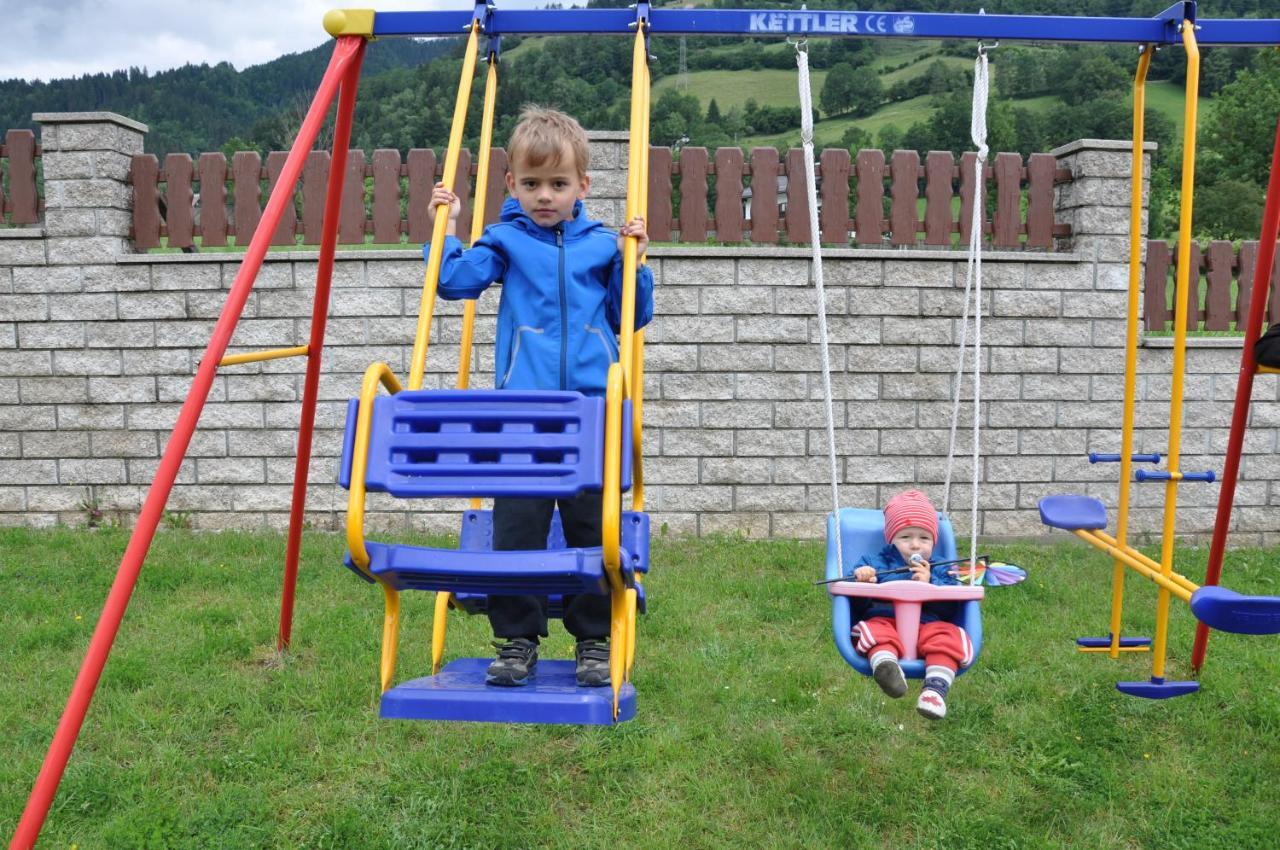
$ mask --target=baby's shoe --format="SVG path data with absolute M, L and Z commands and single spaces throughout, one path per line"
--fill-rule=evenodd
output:
M 872 675 L 877 684 L 885 694 L 894 699 L 903 697 L 907 690 L 907 684 L 902 670 L 897 659 L 892 653 L 882 651 L 874 654 L 870 660 L 872 668 Z
M 947 710 L 945 700 L 950 684 L 944 677 L 926 676 L 923 684 L 923 688 L 917 702 L 917 712 L 930 720 L 938 720 L 944 718 Z

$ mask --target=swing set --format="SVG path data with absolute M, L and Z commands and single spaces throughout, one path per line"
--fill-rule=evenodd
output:
M 637 241 L 626 239 L 619 362 L 611 366 L 604 400 L 556 391 L 525 393 L 472 390 L 468 386 L 475 303 L 467 303 L 456 390 L 422 389 L 446 215 L 438 215 L 424 283 L 407 386 L 382 362 L 371 365 L 350 408 L 343 443 L 341 479 L 349 491 L 346 564 L 362 578 L 382 588 L 384 609 L 380 675 L 383 716 L 523 722 L 615 723 L 633 715 L 635 692 L 628 681 L 635 654 L 635 614 L 643 609 L 643 576 L 648 566 L 648 519 L 644 512 L 642 453 L 643 333 L 633 327 Z M 324 27 L 336 40 L 334 52 L 241 263 L 159 464 L 57 728 L 9 847 L 32 848 L 47 815 L 216 374 L 221 367 L 292 356 L 306 357 L 292 503 L 285 551 L 278 650 L 289 650 L 313 429 L 345 169 L 333 167 L 329 174 L 308 344 L 225 357 L 275 229 L 331 105 L 337 100 L 331 162 L 346 162 L 361 64 L 368 41 L 391 37 L 467 36 L 444 170 L 443 184 L 454 188 L 469 95 L 484 35 L 488 64 L 472 239 L 478 237 L 483 215 L 502 34 L 591 36 L 634 34 L 627 220 L 646 210 L 650 78 L 648 40 L 652 35 L 864 37 L 1130 43 L 1150 47 L 1182 41 L 1189 46 L 1189 115 L 1194 119 L 1194 44 L 1257 46 L 1280 44 L 1280 20 L 1197 20 L 1195 2 L 1179 2 L 1152 18 L 1122 18 L 791 10 L 651 9 L 647 1 L 628 9 L 502 9 L 480 0 L 466 10 L 422 12 L 329 11 Z M 482 611 L 486 594 L 512 592 L 544 594 L 595 592 L 611 596 L 611 695 L 586 694 L 571 685 L 543 690 L 478 688 L 475 666 L 441 666 L 448 608 Z M 481 495 L 565 496 L 588 491 L 603 492 L 603 545 L 595 549 L 567 549 L 553 526 L 547 552 L 491 552 L 489 518 L 476 501 Z M 400 498 L 472 497 L 457 551 L 370 542 L 364 534 L 364 505 L 368 491 Z M 433 676 L 393 687 L 399 624 L 399 592 L 416 589 L 437 591 L 432 644 Z M 1171 593 L 1186 599 L 1185 579 L 1171 577 L 1172 510 L 1167 511 L 1164 563 L 1157 569 L 1125 545 L 1123 519 L 1114 543 L 1106 543 L 1100 522 L 1050 507 L 1051 524 L 1069 528 L 1161 585 L 1161 612 Z M 861 551 L 861 539 L 883 533 L 880 512 L 839 509 L 832 420 L 827 413 L 833 470 L 833 514 L 829 521 L 828 578 L 839 578 L 844 550 Z M 1269 631 L 1280 630 L 1273 602 L 1201 587 L 1191 608 L 1213 627 L 1240 623 L 1248 599 Z M 955 542 L 944 504 L 937 555 L 954 559 Z M 1193 145 L 1186 146 L 1183 226 L 1190 228 L 1189 177 Z M 981 639 L 976 597 L 965 602 L 965 627 Z M 1178 482 L 1176 426 L 1171 427 L 1169 494 Z M 811 114 L 806 108 L 806 168 L 814 191 Z M 981 246 L 971 246 L 970 275 L 980 291 Z M 824 312 L 820 311 L 828 412 L 831 398 Z M 1175 381 L 1180 381 L 1186 313 L 1176 348 Z M 835 590 L 835 640 L 841 645 L 841 590 Z M 975 308 L 975 401 L 981 314 Z M 1127 477 L 1131 439 L 1131 415 L 1121 465 Z M 814 244 L 815 269 L 821 306 L 821 250 Z M 1187 262 L 1180 263 L 1179 304 L 1184 301 Z M 1271 267 L 1265 238 L 1258 273 Z M 631 490 L 633 511 L 622 511 L 622 492 Z M 816 202 L 810 198 L 811 232 L 817 236 Z M 1180 408 L 1180 383 L 1175 384 L 1174 412 Z M 856 668 L 857 655 L 840 649 Z M 982 588 L 958 588 L 979 597 Z

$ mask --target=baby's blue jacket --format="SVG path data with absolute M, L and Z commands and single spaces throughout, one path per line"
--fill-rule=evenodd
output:
M 504 389 L 575 390 L 593 396 L 604 395 L 609 365 L 618 360 L 621 314 L 623 258 L 617 248 L 617 233 L 585 216 L 581 202 L 575 202 L 573 218 L 551 228 L 542 227 L 526 214 L 513 197 L 504 204 L 499 222 L 490 226 L 468 251 L 456 237 L 446 236 L 438 292 L 448 300 L 477 298 L 493 281 L 502 281 L 495 347 L 495 388 Z M 651 321 L 653 310 L 653 276 L 647 267 L 639 267 L 636 284 L 635 324 L 638 329 Z M 424 259 L 431 248 L 424 244 Z
M 910 579 L 910 572 L 889 573 L 906 567 L 907 563 L 895 545 L 890 543 L 876 553 L 862 555 L 846 573 L 851 577 L 858 567 L 865 565 L 875 567 L 877 582 Z M 929 602 L 922 607 L 921 622 L 925 623 L 943 619 L 951 620 L 957 609 L 957 602 Z M 855 613 L 858 621 L 874 617 L 894 617 L 893 603 L 876 600 L 871 603 L 865 611 Z M 951 567 L 941 566 L 931 568 L 930 585 L 959 585 L 960 581 L 949 573 Z

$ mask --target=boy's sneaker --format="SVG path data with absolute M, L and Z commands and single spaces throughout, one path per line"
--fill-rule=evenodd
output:
M 536 641 L 524 638 L 514 638 L 501 642 L 492 642 L 498 650 L 497 658 L 489 665 L 486 674 L 486 684 L 509 687 L 525 685 L 535 672 L 538 658 L 538 645 Z
M 897 659 L 887 653 L 877 659 L 874 665 L 872 675 L 875 681 L 884 693 L 894 699 L 900 698 L 907 693 L 907 684 L 902 670 Z
M 610 655 L 609 643 L 605 640 L 597 639 L 583 639 L 576 643 L 576 680 L 579 687 L 603 687 L 611 684 L 609 659 Z
M 944 695 L 936 690 L 926 687 L 919 696 L 916 707 L 919 714 L 931 720 L 938 720 L 944 718 L 946 714 L 946 705 Z

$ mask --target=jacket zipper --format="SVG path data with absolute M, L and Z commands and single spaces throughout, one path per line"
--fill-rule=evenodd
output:
M 560 366 L 560 390 L 567 390 L 567 356 L 568 334 L 567 296 L 565 273 L 565 258 L 563 225 L 559 224 L 556 229 L 556 242 L 558 250 L 558 276 L 561 331 Z

